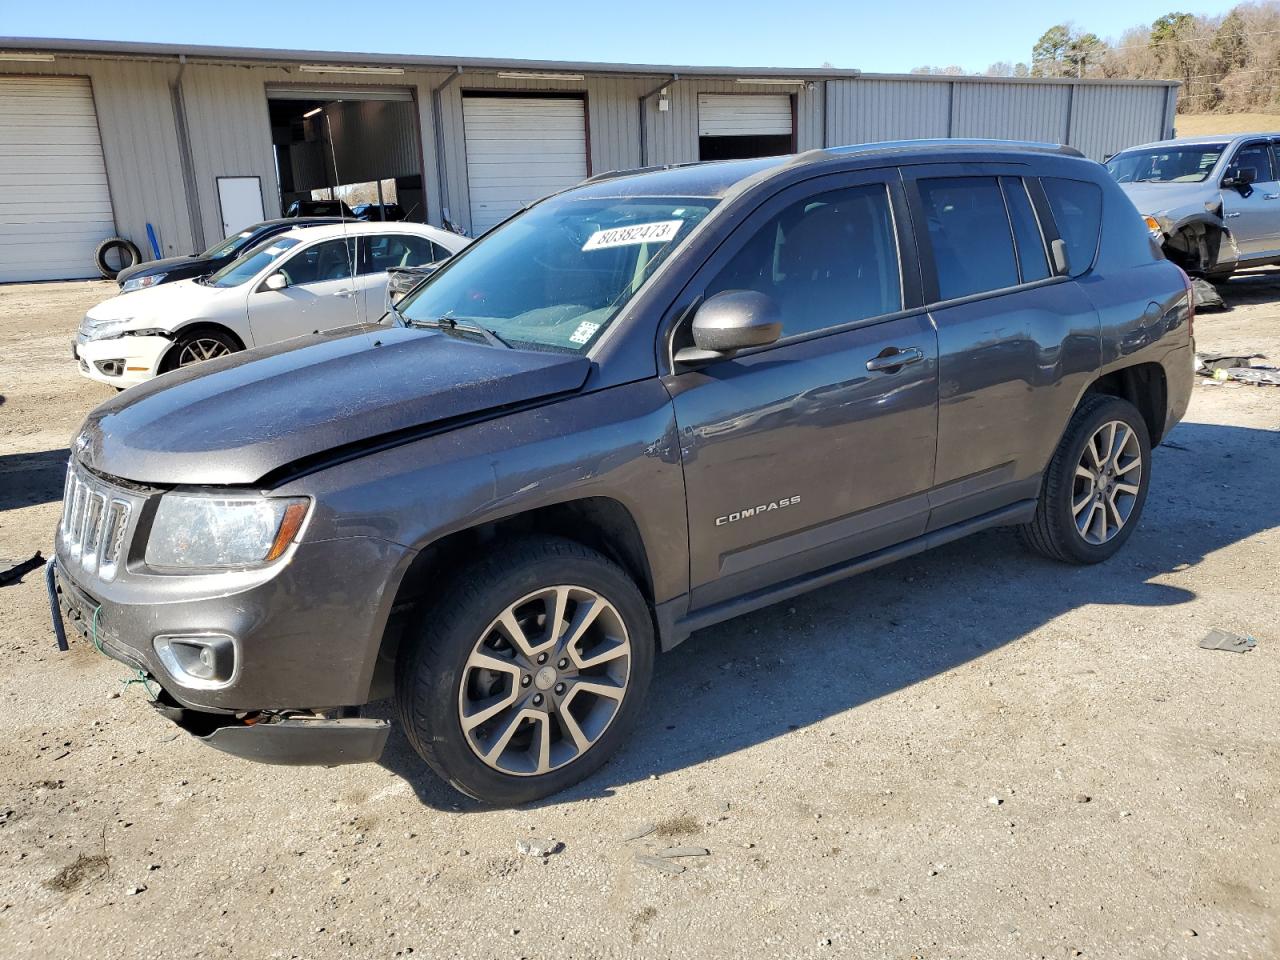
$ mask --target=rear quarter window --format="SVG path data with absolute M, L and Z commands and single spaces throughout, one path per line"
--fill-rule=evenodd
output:
M 1102 189 L 1092 182 L 1061 178 L 1043 177 L 1041 182 L 1060 236 L 1066 245 L 1071 276 L 1080 276 L 1091 268 L 1096 257 L 1100 237 L 1102 216 Z

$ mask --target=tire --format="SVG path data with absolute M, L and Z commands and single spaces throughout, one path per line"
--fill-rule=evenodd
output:
M 169 350 L 160 368 L 160 372 L 167 372 L 196 364 L 205 360 L 237 352 L 243 349 L 239 342 L 226 331 L 211 327 L 198 327 L 183 332 L 176 338 L 173 346 Z
M 1032 550 L 1051 559 L 1074 564 L 1095 564 L 1110 558 L 1125 543 L 1138 524 L 1147 495 L 1151 473 L 1151 449 L 1147 426 L 1138 410 L 1124 399 L 1103 395 L 1086 396 L 1071 419 L 1046 472 L 1032 521 L 1017 528 L 1021 541 Z M 1094 453 L 1104 449 L 1109 435 L 1120 452 L 1116 459 L 1104 457 L 1102 469 L 1097 469 Z M 1105 432 L 1112 424 L 1116 425 L 1114 436 Z M 1077 473 L 1078 465 L 1093 478 Z M 1135 471 L 1140 474 L 1136 483 L 1130 479 Z
M 503 807 L 527 803 L 566 789 L 595 772 L 624 741 L 642 709 L 652 673 L 655 647 L 653 624 L 648 605 L 627 573 L 601 554 L 565 538 L 539 538 L 502 542 L 488 557 L 461 570 L 406 636 L 397 660 L 395 697 L 398 716 L 412 746 L 436 774 L 467 796 Z M 507 623 L 515 620 L 533 657 L 520 653 Z M 562 592 L 559 622 L 566 624 L 554 637 L 546 626 Z M 573 636 L 588 610 L 597 611 L 579 640 Z M 592 690 L 607 687 L 621 695 L 602 696 Z M 593 664 L 604 653 L 610 659 Z
M 118 237 L 103 240 L 97 247 L 94 254 L 95 263 L 103 279 L 116 279 L 118 273 L 140 263 L 142 258 L 139 248 L 130 241 Z M 129 262 L 123 262 L 119 268 L 112 268 L 107 260 L 107 254 L 117 250 Z

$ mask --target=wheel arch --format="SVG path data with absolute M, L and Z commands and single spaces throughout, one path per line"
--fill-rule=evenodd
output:
M 389 694 L 393 683 L 396 658 L 405 629 L 417 608 L 432 597 L 432 588 L 479 553 L 503 541 L 530 536 L 552 536 L 571 540 L 602 553 L 622 568 L 635 583 L 653 616 L 654 604 L 654 582 L 648 552 L 635 517 L 625 505 L 612 497 L 594 496 L 539 507 L 460 529 L 421 545 L 399 581 L 378 651 L 370 699 Z M 654 618 L 655 635 L 659 626 Z
M 1227 262 L 1233 265 L 1238 258 L 1232 233 L 1221 217 L 1209 212 L 1205 212 L 1165 222 L 1165 236 L 1161 246 L 1166 258 L 1188 272 L 1195 274 L 1211 273 L 1222 265 L 1225 252 Z
M 1127 366 L 1104 373 L 1092 382 L 1082 395 L 1080 402 L 1093 395 L 1115 396 L 1124 399 L 1138 409 L 1147 427 L 1152 448 L 1158 445 L 1164 435 L 1167 415 L 1168 384 L 1166 371 L 1159 362 L 1150 361 Z
M 248 348 L 243 338 L 235 330 L 223 323 L 212 320 L 199 318 L 184 322 L 172 331 L 173 344 L 167 349 L 160 363 L 160 371 L 165 372 L 173 369 L 172 364 L 177 355 L 176 351 L 179 340 L 185 336 L 196 332 L 209 331 L 224 334 L 232 339 L 237 344 L 239 351 Z

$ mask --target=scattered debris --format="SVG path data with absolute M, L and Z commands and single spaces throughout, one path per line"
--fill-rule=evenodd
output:
M 126 891 L 127 895 L 134 896 L 142 893 L 147 890 L 147 885 L 139 884 L 131 887 Z
M 652 834 L 657 830 L 657 826 L 649 822 L 645 822 L 638 825 L 621 838 L 622 842 L 629 842 L 643 838 Z
M 46 561 L 41 552 L 37 551 L 32 557 L 21 561 L 15 561 L 0 559 L 0 567 L 5 567 L 0 572 L 0 586 L 5 586 L 21 582 L 23 576 L 45 565 Z
M 706 848 L 687 846 L 677 846 L 657 851 L 655 855 L 659 857 L 668 858 L 695 857 L 710 856 L 710 851 Z
M 1215 370 L 1239 367 L 1251 367 L 1253 359 L 1267 359 L 1263 354 L 1242 355 L 1226 354 L 1213 354 L 1198 352 L 1195 356 L 1195 368 L 1201 375 L 1212 376 Z
M 1000 806 L 1003 802 L 1001 798 L 993 795 L 994 796 L 989 797 L 987 801 L 990 804 L 994 806 Z
M 1220 294 L 1214 286 L 1202 278 L 1194 278 L 1192 282 L 1193 298 L 1196 311 L 1204 309 L 1214 310 L 1225 309 L 1225 304 Z
M 1215 627 L 1200 641 L 1199 646 L 1205 649 L 1242 653 L 1248 652 L 1256 646 L 1256 641 L 1252 636 L 1246 637 L 1237 635 Z
M 516 845 L 519 852 L 529 856 L 545 858 L 560 852 L 565 848 L 563 843 L 553 839 L 537 839 L 531 840 L 519 839 Z
M 1195 937 L 1199 934 L 1194 929 L 1189 928 L 1182 930 L 1183 936 L 1190 938 Z
M 74 891 L 86 881 L 101 879 L 107 876 L 109 871 L 109 859 L 105 854 L 87 855 L 82 853 L 70 864 L 59 871 L 47 884 L 53 889 L 65 892 Z
M 636 862 L 668 874 L 682 874 L 686 868 L 682 865 L 648 854 L 638 852 L 634 855 Z
M 1203 377 L 1211 378 L 1205 382 L 1220 383 L 1231 381 L 1256 385 L 1280 385 L 1280 368 L 1266 365 L 1253 365 L 1252 360 L 1267 359 L 1263 354 L 1243 355 L 1221 355 L 1198 353 L 1195 358 L 1196 372 Z
M 700 828 L 700 823 L 696 818 L 690 815 L 684 815 L 666 819 L 655 825 L 658 836 L 668 839 L 692 835 L 698 832 Z

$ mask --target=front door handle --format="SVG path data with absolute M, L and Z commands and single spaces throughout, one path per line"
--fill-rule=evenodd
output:
M 338 290 L 334 295 L 339 297 L 346 298 L 351 298 L 355 295 L 355 291 L 351 290 Z
M 1224 218 L 1235 218 L 1241 215 L 1239 211 L 1229 212 L 1224 215 Z
M 866 362 L 866 370 L 873 372 L 894 372 L 903 366 L 920 362 L 924 359 L 924 354 L 919 348 L 913 347 L 902 349 L 894 347 L 888 347 L 878 355 Z
M 1273 193 L 1264 195 L 1264 199 L 1269 200 L 1275 200 L 1280 199 L 1280 193 Z

